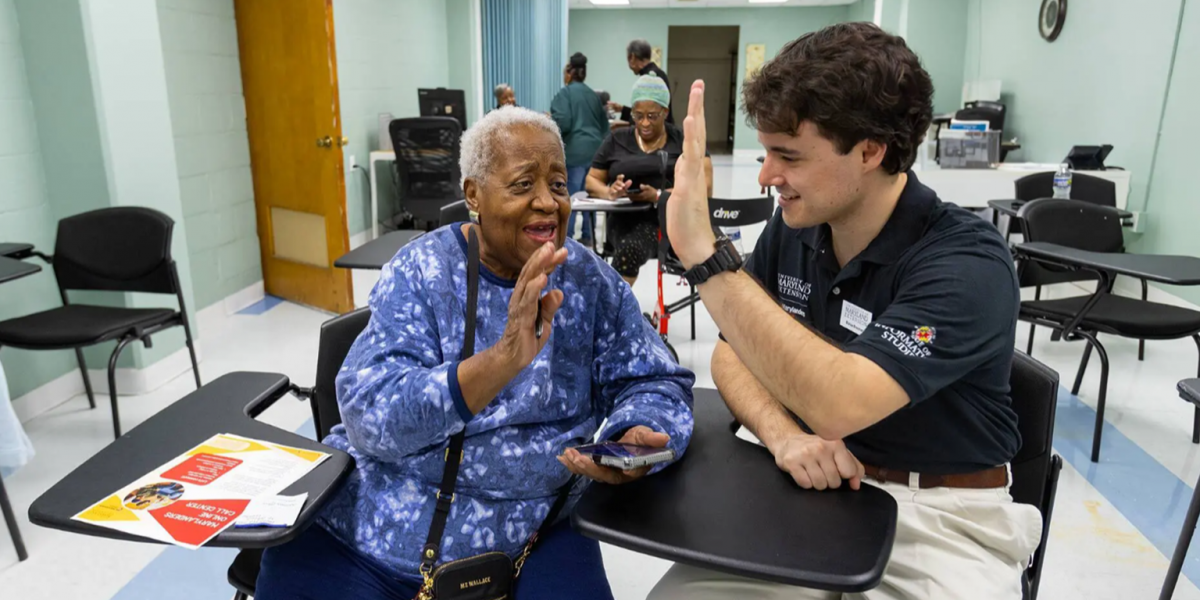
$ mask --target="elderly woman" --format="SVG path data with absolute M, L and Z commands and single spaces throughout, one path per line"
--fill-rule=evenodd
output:
M 613 130 L 595 154 L 585 183 L 589 196 L 610 199 L 629 197 L 633 202 L 657 203 L 663 190 L 669 191 L 673 188 L 675 164 L 683 151 L 683 134 L 676 126 L 665 122 L 670 102 L 670 95 L 666 83 L 655 75 L 644 75 L 636 81 L 632 95 L 632 117 L 634 126 Z M 657 255 L 659 226 L 657 210 L 611 214 L 610 234 L 614 244 L 613 267 L 630 286 L 636 281 L 640 268 L 651 258 Z M 712 164 L 706 154 L 704 165 L 709 194 L 712 190 Z
M 645 475 L 648 470 L 620 471 L 597 465 L 570 448 L 598 438 L 685 451 L 692 429 L 692 373 L 678 366 L 641 315 L 633 294 L 608 265 L 565 235 L 570 206 L 563 143 L 551 118 L 526 109 L 508 107 L 489 113 L 463 135 L 461 164 L 465 197 L 479 224 L 451 224 L 411 242 L 385 267 L 370 297 L 371 320 L 348 354 L 336 384 L 343 421 L 324 442 L 353 454 L 358 467 L 315 527 L 290 544 L 265 551 L 257 598 L 411 598 L 422 582 L 420 567 L 452 436 L 465 432 L 457 485 L 438 552 L 437 565 L 498 550 L 516 558 L 536 531 L 540 535 L 516 585 L 516 600 L 543 598 L 612 599 L 597 543 L 574 532 L 566 521 L 543 523 L 558 498 L 567 498 L 560 515 L 567 515 L 582 486 L 567 490 L 572 473 L 616 484 Z M 465 329 L 468 239 L 477 232 L 481 259 L 475 355 L 460 361 Z
M 501 83 L 494 88 L 493 93 L 495 101 L 495 110 L 506 106 L 517 106 L 516 102 L 514 89 L 508 83 Z

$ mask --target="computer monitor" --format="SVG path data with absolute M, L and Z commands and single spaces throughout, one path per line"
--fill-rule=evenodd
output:
M 420 116 L 448 116 L 457 119 L 464 132 L 467 127 L 466 118 L 465 94 L 463 90 L 457 90 L 442 88 L 434 89 L 418 89 Z

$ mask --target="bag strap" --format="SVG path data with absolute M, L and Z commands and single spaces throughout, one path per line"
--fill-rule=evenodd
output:
M 462 457 L 462 451 L 465 439 L 465 426 L 464 429 L 450 437 L 445 457 L 445 466 L 436 501 L 435 509 L 429 534 L 422 552 L 420 571 L 424 574 L 431 573 L 439 555 L 440 545 L 452 504 Z M 475 229 L 472 225 L 468 231 L 467 289 L 466 318 L 463 347 L 460 353 L 460 361 L 465 361 L 474 354 L 480 264 L 479 243 Z

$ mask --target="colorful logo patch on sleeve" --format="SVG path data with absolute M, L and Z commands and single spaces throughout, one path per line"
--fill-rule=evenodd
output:
M 919 326 L 913 332 L 912 337 L 919 343 L 924 345 L 931 344 L 934 340 L 936 336 L 936 331 L 933 327 L 927 326 Z

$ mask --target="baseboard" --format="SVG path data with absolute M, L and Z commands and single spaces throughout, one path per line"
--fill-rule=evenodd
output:
M 154 391 L 179 376 L 191 370 L 191 364 L 188 350 L 185 345 L 175 352 L 143 368 L 118 368 L 115 373 L 115 382 L 120 396 L 139 395 Z M 89 377 L 95 394 L 109 394 L 107 375 L 107 369 L 88 369 Z M 203 356 L 202 348 L 197 347 L 197 361 L 202 364 Z
M 39 415 L 57 407 L 77 396 L 84 394 L 85 390 L 78 368 L 73 370 L 17 398 L 12 401 L 13 407 L 19 421 L 23 423 Z
M 228 317 L 249 306 L 261 300 L 265 297 L 264 281 L 260 280 L 234 293 L 222 300 L 215 302 L 196 312 L 196 336 L 200 340 L 222 333 L 228 325 Z

